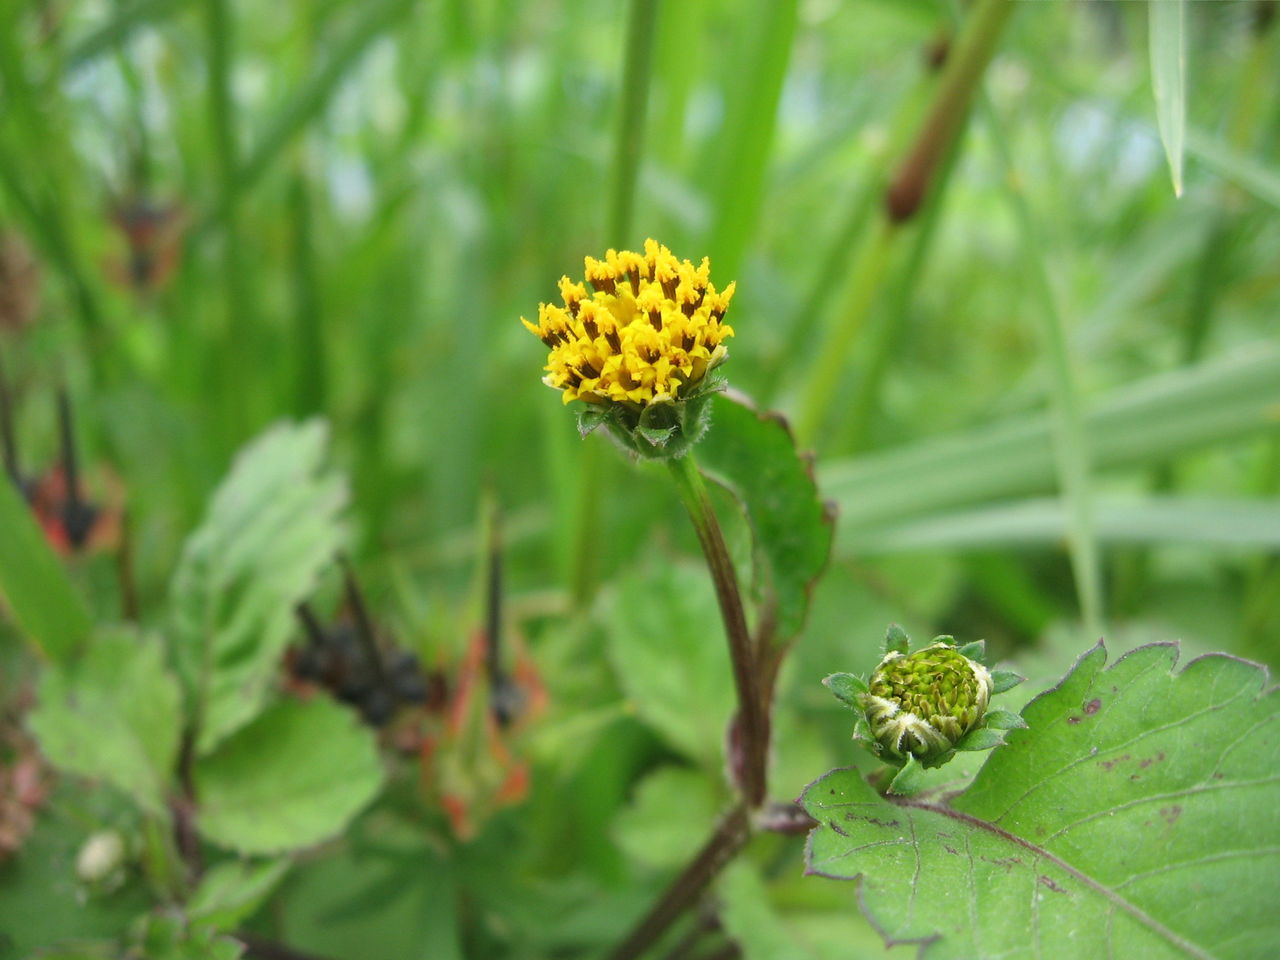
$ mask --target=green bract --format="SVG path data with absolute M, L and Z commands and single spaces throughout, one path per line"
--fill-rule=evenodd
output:
M 842 702 L 858 712 L 853 736 L 884 762 L 901 769 L 890 785 L 890 792 L 911 792 L 911 779 L 917 769 L 941 766 L 959 751 L 987 750 L 1004 742 L 1001 731 L 1026 725 L 1020 716 L 1006 710 L 989 710 L 990 697 L 1019 683 L 1024 678 L 1007 671 L 991 671 L 983 662 L 986 645 L 981 641 L 958 647 L 950 636 L 937 637 L 931 645 L 910 654 L 907 634 L 893 624 L 886 635 L 886 653 L 868 681 L 848 673 L 830 675 L 824 682 Z

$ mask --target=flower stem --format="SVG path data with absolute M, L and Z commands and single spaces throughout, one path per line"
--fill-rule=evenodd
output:
M 737 733 L 741 759 L 731 756 L 730 765 L 748 806 L 753 809 L 764 801 L 768 729 L 760 683 L 757 653 L 748 629 L 736 574 L 701 473 L 693 457 L 690 453 L 667 461 L 681 497 L 693 522 L 714 583 L 726 632 L 738 698 Z
M 701 895 L 720 872 L 744 846 L 750 834 L 747 805 L 739 803 L 723 818 L 705 844 L 649 911 L 636 925 L 628 936 L 610 955 L 610 960 L 635 960 L 654 944 L 687 909 L 695 905 Z

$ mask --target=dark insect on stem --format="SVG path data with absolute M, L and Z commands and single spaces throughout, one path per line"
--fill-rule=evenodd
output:
M 508 727 L 518 715 L 524 704 L 524 694 L 502 666 L 503 594 L 503 553 L 496 511 L 489 534 L 486 594 L 486 639 L 485 664 L 491 692 L 491 707 L 496 721 L 502 727 Z

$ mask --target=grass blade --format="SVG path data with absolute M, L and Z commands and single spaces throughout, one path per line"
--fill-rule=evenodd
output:
M 1217 499 L 1189 497 L 1150 497 L 1143 499 L 1112 497 L 1095 502 L 1096 531 L 1101 541 L 1119 544 L 1189 544 L 1200 548 L 1273 549 L 1280 547 L 1280 505 L 1270 501 Z M 923 549 L 963 549 L 1018 546 L 1057 546 L 1070 531 L 1070 515 L 1058 498 L 1038 498 L 860 528 L 845 541 L 861 555 Z
M 1186 149 L 1198 160 L 1217 174 L 1258 199 L 1280 210 L 1280 174 L 1253 157 L 1234 148 L 1230 144 L 1214 138 L 1196 129 L 1190 129 L 1186 137 Z
M 1149 53 L 1158 127 L 1170 169 L 1175 195 L 1181 196 L 1183 191 L 1183 161 L 1186 127 L 1186 69 L 1185 0 L 1152 0 L 1149 4 Z
M 1041 413 L 1020 416 L 882 453 L 827 463 L 820 471 L 823 491 L 838 500 L 841 527 L 856 538 L 856 528 L 997 498 L 1051 491 L 1055 477 L 1050 415 Z M 1149 465 L 1207 445 L 1270 432 L 1280 434 L 1280 347 L 1272 346 L 1158 376 L 1110 393 L 1084 413 L 1083 424 L 1089 436 L 1094 470 L 1106 470 Z
M 651 68 L 657 6 L 656 0 L 632 0 L 628 25 L 622 93 L 615 150 L 610 213 L 606 232 L 607 242 L 611 245 L 624 246 L 632 242 L 630 235 L 638 173 L 643 149 L 648 107 Z
M 1037 304 L 1033 312 L 1039 321 L 1041 338 L 1049 368 L 1049 386 L 1055 458 L 1061 490 L 1070 514 L 1067 542 L 1084 624 L 1088 633 L 1101 636 L 1103 613 L 1102 577 L 1093 522 L 1091 460 L 1065 326 L 1049 274 L 1040 230 L 1023 190 L 999 118 L 985 96 L 981 102 L 1003 171 L 1006 190 L 1020 233 L 1026 269 Z

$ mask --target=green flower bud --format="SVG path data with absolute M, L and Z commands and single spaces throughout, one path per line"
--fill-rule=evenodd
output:
M 942 641 L 910 654 L 891 649 L 873 673 L 867 691 L 860 698 L 877 754 L 903 762 L 913 755 L 924 767 L 937 766 L 949 759 L 961 739 L 982 721 L 993 691 L 992 677 L 984 665 L 958 652 L 951 644 Z

